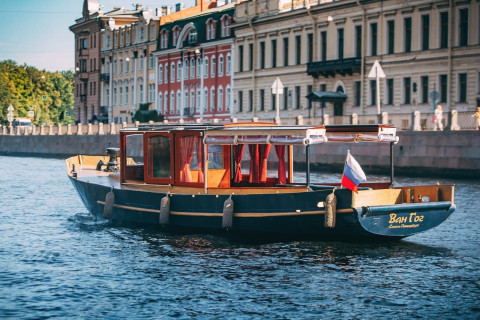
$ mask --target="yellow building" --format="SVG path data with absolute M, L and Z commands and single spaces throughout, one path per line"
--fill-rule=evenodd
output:
M 258 0 L 239 3 L 236 7 L 234 28 L 236 33 L 235 48 L 235 116 L 240 119 L 273 119 L 275 115 L 275 98 L 270 87 L 278 76 L 285 87 L 280 100 L 280 118 L 320 116 L 322 111 L 318 102 L 311 103 L 305 98 L 311 91 L 324 91 L 343 92 L 346 96 L 345 102 L 326 103 L 324 112 L 332 116 L 359 114 L 377 114 L 376 80 L 367 77 L 374 63 L 377 59 L 387 76 L 379 80 L 381 109 L 390 113 L 432 112 L 432 92 L 438 92 L 438 102 L 444 105 L 444 110 L 472 111 L 479 104 L 480 92 L 480 39 L 479 18 L 480 10 L 478 1 L 358 1 L 346 0 L 338 1 Z

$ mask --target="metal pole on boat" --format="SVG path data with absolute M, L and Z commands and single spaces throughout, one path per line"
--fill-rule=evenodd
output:
M 209 193 L 208 192 L 207 186 L 208 166 L 208 147 L 206 143 L 204 143 L 204 160 L 203 158 L 204 164 L 204 184 L 205 194 Z
M 310 187 L 310 145 L 307 144 L 306 147 L 306 184 L 307 188 Z
M 393 155 L 393 150 L 394 142 L 390 142 L 390 188 L 392 188 L 394 184 L 394 172 Z

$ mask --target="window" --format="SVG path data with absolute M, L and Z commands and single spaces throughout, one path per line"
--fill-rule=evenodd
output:
M 215 88 L 213 87 L 211 87 L 210 93 L 211 91 L 210 98 L 210 111 L 212 111 L 213 112 L 215 108 Z
M 174 47 L 178 45 L 177 44 L 179 33 L 179 27 L 175 26 L 172 31 L 173 37 L 173 45 Z
M 376 56 L 377 54 L 377 46 L 378 32 L 377 23 L 372 23 L 370 24 L 371 34 L 371 43 L 370 41 L 371 46 L 370 50 L 371 56 Z
M 125 60 L 125 74 L 128 74 L 129 72 L 129 61 L 130 59 L 128 58 L 128 54 L 127 52 L 127 56 Z
M 170 97 L 170 109 L 172 114 L 174 113 L 175 103 L 175 94 L 172 90 L 171 92 Z M 179 113 L 179 108 L 177 108 L 177 113 Z
M 469 34 L 468 30 L 469 22 L 469 16 L 468 9 L 466 8 L 464 9 L 460 9 L 459 12 L 459 45 L 462 46 L 468 46 L 468 38 Z
M 197 89 L 196 94 L 196 104 L 195 108 L 197 113 L 199 114 L 201 110 L 201 90 L 199 89 Z
M 211 18 L 207 21 L 206 25 L 207 24 L 206 30 L 207 34 L 206 36 L 207 40 L 211 40 L 215 39 L 215 22 Z
M 149 84 L 149 102 L 154 102 L 155 100 L 155 84 Z
M 131 89 L 132 94 L 131 97 L 131 105 L 134 105 L 135 101 L 134 100 L 134 93 L 133 95 L 134 91 L 134 87 L 132 84 Z
M 87 43 L 87 38 L 82 38 L 84 39 L 80 39 L 80 48 L 82 49 L 86 49 L 88 48 Z
M 170 73 L 171 79 L 171 83 L 175 82 L 175 64 L 173 61 L 171 64 L 171 69 Z
M 155 64 L 155 60 L 153 55 L 150 55 L 149 58 L 149 69 L 153 69 Z
M 209 68 L 209 59 L 207 58 L 205 58 L 204 63 L 204 77 L 207 78 L 208 78 Z
M 211 59 L 211 76 L 214 77 L 215 77 L 216 69 L 216 58 L 213 56 Z
M 199 58 L 197 58 L 196 63 L 196 77 L 199 78 L 201 77 L 201 59 Z
M 250 112 L 253 112 L 253 90 L 249 90 L 248 93 L 249 109 Z
M 220 86 L 218 90 L 218 100 L 217 105 L 218 111 L 222 111 L 223 109 L 223 88 Z
M 162 30 L 161 35 L 161 49 L 166 49 L 168 46 L 168 31 L 164 30 Z
M 411 78 L 409 77 L 405 78 L 404 79 L 404 104 L 410 104 L 411 102 Z
M 139 87 L 139 102 L 142 103 L 144 102 L 144 91 L 143 84 L 140 84 Z
M 307 88 L 307 95 L 313 92 L 313 87 L 312 85 L 308 85 Z M 309 98 L 308 100 L 308 109 L 311 109 L 312 107 L 312 102 Z
M 354 96 L 355 106 L 360 106 L 361 104 L 361 81 L 355 81 L 354 84 Z
M 370 80 L 370 105 L 376 105 L 376 80 Z
M 458 75 L 458 98 L 458 102 L 467 102 L 467 73 L 462 73 Z
M 231 100 L 230 102 L 231 98 L 231 88 L 228 86 L 227 85 L 226 92 L 226 100 L 225 102 L 226 110 L 230 110 Z
M 288 101 L 289 97 L 289 92 L 287 87 L 284 87 L 283 98 L 283 106 L 284 110 L 288 110 L 289 105 Z
M 259 94 L 259 99 L 260 111 L 264 111 L 265 109 L 265 91 L 264 89 L 260 89 Z
M 239 91 L 238 94 L 238 112 L 243 112 L 243 91 Z
M 405 52 L 411 52 L 412 36 L 412 18 L 410 17 L 406 18 L 404 18 L 404 46 Z
M 221 36 L 224 37 L 228 37 L 230 34 L 230 17 L 229 17 L 226 15 L 224 15 L 221 20 Z
M 249 66 L 249 70 L 253 70 L 253 43 L 249 43 L 249 60 L 248 62 Z
M 393 54 L 395 49 L 394 50 L 395 42 L 395 21 L 393 20 L 391 20 L 387 22 L 387 53 L 389 54 Z
M 113 94 L 113 106 L 116 106 L 117 102 L 117 88 L 114 86 L 116 86 L 114 83 Z
M 195 59 L 192 58 L 190 62 L 190 79 L 194 79 L 195 77 Z
M 428 103 L 428 89 L 429 77 L 427 76 L 422 76 L 421 79 L 421 103 Z
M 301 63 L 301 36 L 299 35 L 298 34 L 295 38 L 295 63 L 296 65 L 300 65 Z
M 239 68 L 239 72 L 243 72 L 243 62 L 244 58 L 243 45 L 239 45 Z
M 326 61 L 327 59 L 327 32 L 323 30 L 320 34 L 321 40 L 321 61 Z M 313 35 L 312 37 L 310 33 L 308 36 L 308 62 L 312 62 L 313 60 Z
M 277 40 L 275 39 L 273 40 L 271 40 L 271 45 L 272 55 L 271 53 L 272 66 L 274 69 L 277 65 Z
M 289 39 L 287 38 L 283 38 L 283 64 L 284 66 L 288 66 L 289 62 Z
M 204 112 L 208 111 L 207 110 L 208 104 L 208 89 L 206 88 L 204 88 L 203 106 Z
M 169 135 L 165 134 L 161 135 L 157 134 L 153 137 L 150 133 L 146 135 L 148 139 L 147 142 L 149 152 L 148 169 L 148 175 L 147 182 L 161 183 L 161 182 L 165 183 L 172 182 L 172 170 L 173 164 L 170 159 L 172 159 L 171 154 L 173 150 L 172 145 L 172 139 L 171 134 Z
M 188 60 L 184 60 L 183 69 L 184 73 L 183 74 L 183 79 L 188 79 L 189 73 L 189 64 Z
M 337 49 L 338 59 L 342 60 L 344 56 L 344 30 L 345 29 L 341 28 L 337 30 Z
M 129 101 L 129 88 L 127 85 L 125 88 L 125 104 L 128 105 Z
M 182 77 L 182 68 L 181 63 L 179 60 L 177 63 L 177 82 L 180 82 Z
M 165 64 L 164 69 L 164 82 L 167 83 L 168 83 L 168 64 Z
M 448 92 L 448 83 L 447 85 L 448 76 L 446 75 L 440 75 L 440 102 L 444 102 L 443 103 L 447 102 Z
M 299 86 L 295 86 L 295 109 L 301 109 L 301 87 Z
M 155 26 L 156 25 L 152 24 L 150 26 L 150 37 L 151 39 L 155 39 Z
M 448 48 L 448 44 L 449 22 L 448 10 L 440 13 L 440 48 Z
M 422 50 L 428 50 L 429 48 L 429 43 L 430 23 L 430 16 L 428 15 L 422 15 L 421 22 L 422 20 Z
M 140 40 L 143 40 L 144 38 L 144 28 L 143 24 L 140 28 Z
M 177 90 L 176 99 L 176 108 L 178 114 L 181 107 L 181 91 L 179 90 Z M 173 114 L 174 112 L 173 107 L 171 113 Z M 173 98 L 172 99 L 173 101 Z
M 359 58 L 362 56 L 362 26 L 360 25 L 356 26 L 355 27 L 355 47 L 356 57 Z
M 190 95 L 190 104 L 189 108 L 188 113 L 189 114 L 193 115 L 194 111 L 195 99 L 195 91 L 192 89 L 191 88 Z
M 260 47 L 260 69 L 264 69 L 265 67 L 265 43 L 266 42 L 262 41 L 259 43 Z
M 227 75 L 229 76 L 231 73 L 231 54 L 229 54 L 231 53 L 227 54 L 226 72 Z
M 223 55 L 220 55 L 219 58 L 218 70 L 218 74 L 219 76 L 223 76 L 224 72 L 224 59 Z
M 387 79 L 387 104 L 392 105 L 393 105 L 394 101 L 394 96 L 393 98 L 394 92 L 394 79 Z
M 123 87 L 119 87 L 119 104 L 120 106 L 123 105 Z
M 160 92 L 158 96 L 158 104 L 160 107 L 161 109 L 163 106 L 163 94 Z M 167 110 L 165 110 L 161 113 L 166 114 L 167 114 Z
M 144 57 L 142 54 L 140 57 L 140 65 L 139 69 L 141 72 L 144 68 Z

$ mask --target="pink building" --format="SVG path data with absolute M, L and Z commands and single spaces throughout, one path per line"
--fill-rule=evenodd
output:
M 161 17 L 158 40 L 157 50 L 154 54 L 157 62 L 156 76 L 157 92 L 155 108 L 167 120 L 193 122 L 198 120 L 227 119 L 233 118 L 233 39 L 234 35 L 230 28 L 234 14 L 234 3 L 216 7 L 216 2 L 207 3 L 210 8 L 206 8 L 205 3 L 199 4 L 197 12 L 190 14 L 185 10 L 185 15 L 170 19 L 166 16 Z M 173 14 L 181 14 L 182 10 Z

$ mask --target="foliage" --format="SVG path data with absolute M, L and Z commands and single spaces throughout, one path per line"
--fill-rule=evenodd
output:
M 14 117 L 28 117 L 28 111 L 34 111 L 35 115 L 33 119 L 33 124 L 64 124 L 73 123 L 72 117 L 66 115 L 69 109 L 73 110 L 74 100 L 73 90 L 74 82 L 74 76 L 72 71 L 50 72 L 43 70 L 39 70 L 32 66 L 24 65 L 20 66 L 13 60 L 0 61 L 0 124 L 7 124 L 7 109 L 10 104 L 14 107 Z
M 164 117 L 164 116 L 160 114 L 155 110 L 149 110 L 150 104 L 151 103 L 143 103 L 139 104 L 139 110 L 137 110 L 134 116 L 134 120 L 139 122 L 142 123 L 146 123 L 150 121 L 158 122 L 159 121 L 163 121 Z

